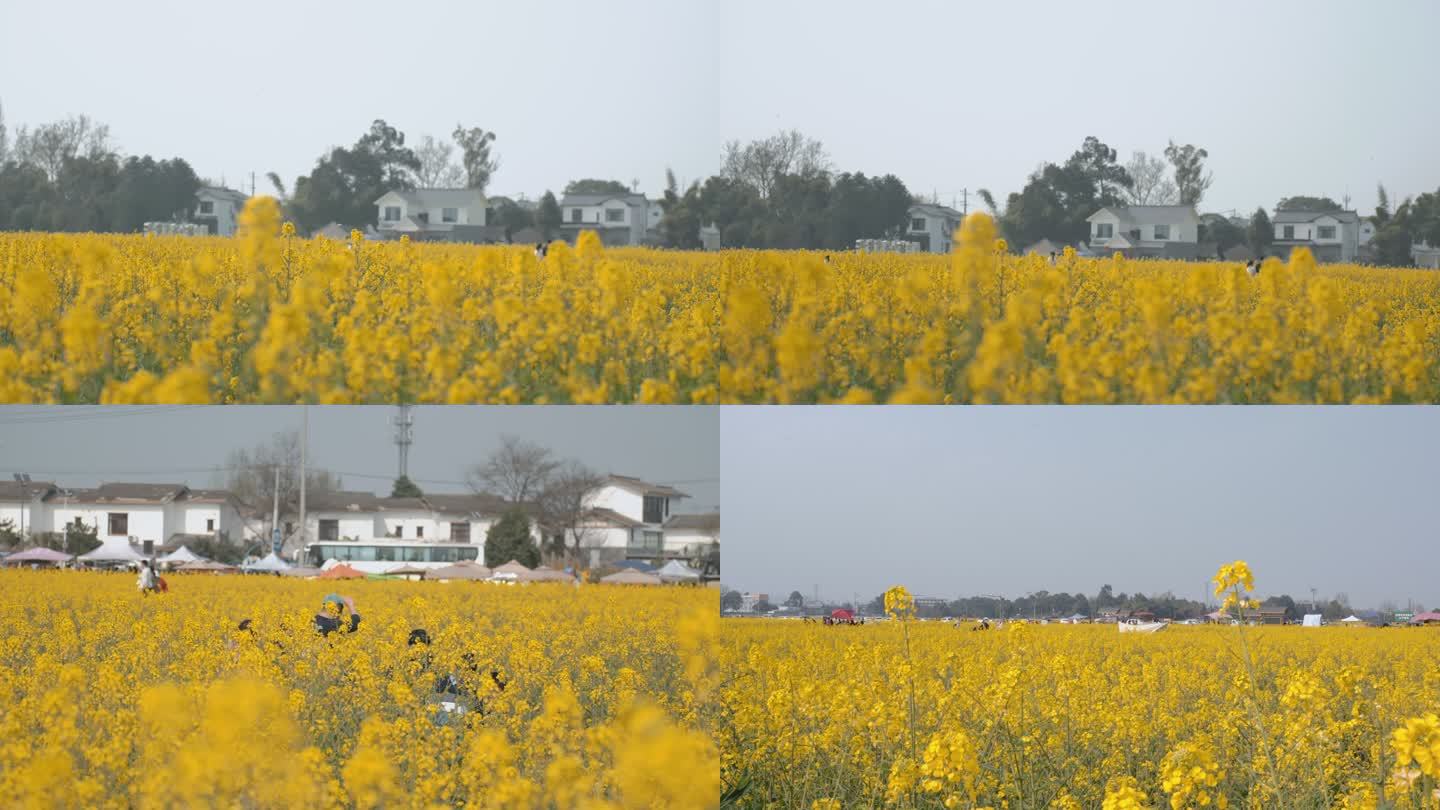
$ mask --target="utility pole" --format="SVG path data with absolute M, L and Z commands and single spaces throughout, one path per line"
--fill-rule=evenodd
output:
M 968 215 L 968 188 L 962 188 L 962 215 Z
M 1312 596 L 1311 603 L 1311 613 L 1315 612 L 1316 608 L 1316 595 L 1317 589 L 1311 586 L 1310 591 Z
M 25 530 L 27 514 L 29 510 L 28 491 L 28 487 L 32 479 L 28 474 L 20 473 L 16 473 L 12 475 L 16 482 L 20 484 L 20 537 L 22 544 L 25 540 L 26 530 Z
M 308 405 L 302 405 L 302 422 L 299 491 L 299 530 L 300 534 L 298 549 L 302 551 L 305 547 L 307 538 L 306 525 L 306 488 L 307 466 L 308 436 Z
M 272 552 L 278 553 L 281 546 L 281 532 L 278 521 L 279 515 L 280 474 L 281 470 L 279 464 L 275 468 L 275 476 L 272 521 Z

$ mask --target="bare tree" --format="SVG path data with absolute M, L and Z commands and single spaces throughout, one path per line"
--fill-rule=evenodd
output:
M 831 166 L 828 154 L 819 140 L 806 137 L 797 130 L 790 130 L 742 145 L 738 140 L 726 142 L 722 155 L 721 177 L 750 185 L 763 197 L 768 197 L 777 178 L 788 175 L 810 178 L 828 172 Z
M 43 170 L 52 182 L 56 180 L 67 161 L 81 156 L 93 159 L 99 159 L 113 152 L 108 126 L 91 120 L 86 115 L 79 115 L 49 124 L 38 126 L 28 131 L 23 128 L 18 130 L 13 150 L 17 161 L 34 165 Z
M 226 459 L 225 485 L 246 507 L 246 511 L 253 516 L 263 516 L 262 524 L 268 524 L 277 490 L 275 475 L 278 468 L 280 475 L 278 490 L 282 523 L 297 518 L 299 505 L 301 448 L 299 432 L 292 430 L 275 434 L 268 443 L 258 445 L 253 448 L 233 450 Z M 307 469 L 305 477 L 307 493 L 339 490 L 342 485 L 340 478 L 325 470 Z
M 473 467 L 467 474 L 467 482 L 473 491 L 495 495 L 517 504 L 533 504 L 562 464 L 548 448 L 507 434 L 501 437 L 501 446 L 484 462 Z
M 554 556 L 565 557 L 572 548 L 578 551 L 586 545 L 593 530 L 589 527 L 592 496 L 604 485 L 605 476 L 571 459 L 552 472 L 542 487 L 537 501 L 539 522 L 545 533 L 546 540 L 541 549 Z
M 1165 160 L 1148 155 L 1143 151 L 1135 151 L 1125 167 L 1132 180 L 1132 184 L 1125 193 L 1129 203 L 1133 205 L 1173 205 L 1179 201 L 1178 189 L 1168 176 L 1169 166 Z
M 499 167 L 498 157 L 492 156 L 492 146 L 496 138 L 495 134 L 478 127 L 467 129 L 457 124 L 452 136 L 462 152 L 462 162 L 466 177 L 466 187 L 484 191 Z
M 454 150 L 453 144 L 430 135 L 424 135 L 414 151 L 421 164 L 420 169 L 415 172 L 415 184 L 417 188 L 453 188 L 465 186 L 468 179 L 464 168 L 452 161 Z

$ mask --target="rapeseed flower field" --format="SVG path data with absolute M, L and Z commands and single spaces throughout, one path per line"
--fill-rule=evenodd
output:
M 725 681 L 720 742 L 723 780 L 737 807 L 830 809 L 858 807 L 927 808 L 1440 808 L 1440 633 L 1430 629 L 1264 626 L 1174 626 L 1153 634 L 1119 634 L 1114 625 L 1043 625 L 1013 622 L 982 633 L 972 623 L 916 622 L 908 592 L 896 587 L 884 599 L 891 620 L 850 627 L 755 619 L 725 619 L 718 662 Z M 1241 561 L 1217 574 L 1217 592 L 1235 609 L 1250 605 L 1253 576 Z
M 498 808 L 709 808 L 719 806 L 718 751 L 713 739 L 718 681 L 712 659 L 720 608 L 714 590 L 561 585 L 497 586 L 477 583 L 313 582 L 271 578 L 170 575 L 170 593 L 141 597 L 130 575 L 92 573 L 0 571 L 0 807 L 229 807 L 429 808 L 455 806 Z M 353 598 L 363 620 L 357 632 L 319 636 L 309 625 L 325 594 L 335 590 Z M 457 694 L 436 693 L 438 679 L 453 677 Z M 427 630 L 431 644 L 406 644 L 416 628 Z M 441 697 L 467 710 L 445 711 Z
M 1144 260 L 1018 257 L 1005 252 L 989 216 L 976 213 L 965 220 L 951 256 L 763 251 L 686 252 L 604 247 L 592 232 L 540 259 L 526 247 L 366 242 L 356 232 L 348 242 L 298 239 L 270 198 L 257 198 L 242 213 L 242 232 L 234 238 L 0 234 L 0 402 L 173 403 L 717 403 L 1263 403 L 1440 402 L 1440 272 L 1316 264 L 1303 249 L 1287 263 L 1269 259 L 1256 278 L 1235 263 Z

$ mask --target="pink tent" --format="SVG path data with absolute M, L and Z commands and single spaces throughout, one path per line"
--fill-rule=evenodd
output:
M 42 547 L 37 547 L 7 555 L 1 561 L 5 564 L 17 564 L 30 562 L 55 564 L 72 560 L 74 555 Z
M 1440 623 L 1440 612 L 1432 611 L 1418 613 L 1411 619 L 1411 623 L 1418 624 Z

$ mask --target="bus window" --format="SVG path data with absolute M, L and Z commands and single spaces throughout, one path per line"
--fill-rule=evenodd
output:
M 463 548 L 458 550 L 460 559 L 473 561 L 478 559 L 478 548 Z
M 418 547 L 403 547 L 403 561 L 408 562 L 423 562 L 427 561 L 426 549 Z
M 400 550 L 394 547 L 375 547 L 377 561 L 395 561 L 396 557 L 396 553 Z

